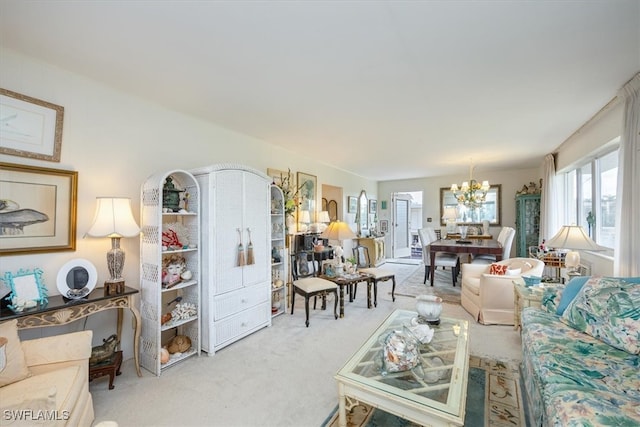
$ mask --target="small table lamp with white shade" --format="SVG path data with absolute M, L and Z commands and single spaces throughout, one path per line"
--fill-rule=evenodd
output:
M 347 223 L 340 221 L 335 221 L 330 223 L 326 230 L 319 237 L 330 240 L 338 241 L 338 245 L 334 247 L 334 255 L 338 258 L 337 265 L 342 265 L 342 257 L 344 252 L 341 245 L 344 240 L 356 238 L 356 236 Z
M 124 281 L 122 274 L 125 258 L 125 253 L 120 247 L 120 237 L 133 237 L 139 235 L 140 229 L 132 214 L 130 198 L 118 197 L 98 197 L 95 217 L 92 225 L 87 234 L 93 237 L 110 237 L 112 242 L 112 247 L 107 253 L 108 270 L 111 277 L 105 283 L 105 291 L 111 293 L 111 288 L 124 291 Z
M 564 225 L 558 232 L 558 233 L 546 242 L 547 247 L 554 248 L 571 249 L 565 256 L 565 267 L 567 267 L 570 275 L 576 275 L 580 262 L 580 254 L 576 250 L 602 251 L 606 249 L 595 242 L 589 237 L 582 226 L 574 225 Z
M 328 225 L 330 222 L 328 211 L 320 211 L 318 215 L 318 230 L 319 232 L 323 232 L 327 229 Z

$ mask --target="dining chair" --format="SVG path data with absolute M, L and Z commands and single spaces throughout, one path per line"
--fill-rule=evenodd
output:
M 309 304 L 309 298 L 314 297 L 314 311 L 316 308 L 317 297 L 322 297 L 322 309 L 326 309 L 326 296 L 330 294 L 334 294 L 334 317 L 338 320 L 338 314 L 337 310 L 338 302 L 338 285 L 328 280 L 317 277 L 316 261 L 312 251 L 301 251 L 291 255 L 292 277 L 293 275 L 291 302 L 291 314 L 293 315 L 294 311 L 296 294 L 303 296 L 305 299 L 306 328 L 309 326 L 309 317 L 310 313 Z
M 433 228 L 427 227 L 418 230 L 418 234 L 422 247 L 423 262 L 425 266 L 425 275 L 423 281 L 424 285 L 429 278 L 431 270 L 431 262 L 429 245 L 436 240 L 436 234 Z M 451 268 L 453 286 L 456 286 L 457 277 L 460 269 L 460 262 L 458 254 L 445 252 L 436 252 L 435 267 Z
M 504 226 L 501 230 L 496 240 L 502 245 L 503 249 L 502 260 L 510 259 L 511 248 L 516 232 L 514 228 L 506 226 Z M 496 256 L 491 254 L 479 254 L 473 257 L 472 264 L 490 264 L 496 262 Z
M 357 270 L 362 273 L 368 274 L 370 277 L 370 281 L 373 285 L 374 297 L 374 305 L 377 305 L 377 286 L 378 282 L 382 282 L 390 280 L 392 281 L 392 291 L 391 293 L 392 299 L 395 303 L 395 288 L 396 286 L 395 273 L 391 271 L 376 267 L 372 267 L 372 265 L 367 247 L 366 247 L 359 244 L 352 248 L 354 259 L 355 257 Z M 357 291 L 357 283 L 353 285 L 353 299 L 355 299 Z

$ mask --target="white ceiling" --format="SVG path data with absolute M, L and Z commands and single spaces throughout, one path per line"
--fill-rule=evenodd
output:
M 0 42 L 3 46 L 87 76 L 133 94 L 303 154 L 322 155 L 331 165 L 377 181 L 466 173 L 471 159 L 482 170 L 539 166 L 545 154 L 551 152 L 617 94 L 617 90 L 640 69 L 640 0 L 536 1 L 96 1 L 0 0 Z

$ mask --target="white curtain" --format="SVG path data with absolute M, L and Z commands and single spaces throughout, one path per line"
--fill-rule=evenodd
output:
M 541 197 L 540 220 L 540 229 L 539 240 L 547 240 L 554 236 L 560 229 L 560 219 L 558 207 L 561 206 L 556 185 L 556 180 L 555 159 L 553 154 L 546 154 L 543 166 L 543 177 Z
M 619 154 L 616 222 L 617 226 L 616 241 L 616 255 L 614 261 L 614 275 L 623 277 L 640 276 L 640 73 L 637 73 L 628 83 L 623 86 L 618 95 L 625 104 L 623 124 Z

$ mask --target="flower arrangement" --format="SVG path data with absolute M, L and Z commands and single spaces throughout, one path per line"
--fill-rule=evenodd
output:
M 293 176 L 289 168 L 286 175 L 280 174 L 280 182 L 275 184 L 283 191 L 284 201 L 284 210 L 286 216 L 292 216 L 296 209 L 299 203 L 300 189 L 302 188 L 296 186 L 293 180 Z

